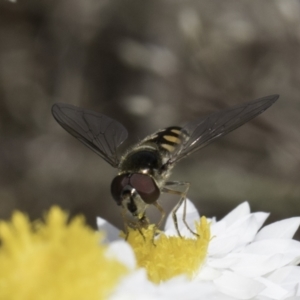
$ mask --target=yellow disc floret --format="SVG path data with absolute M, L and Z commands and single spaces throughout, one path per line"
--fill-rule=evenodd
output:
M 202 217 L 199 223 L 196 223 L 196 231 L 198 235 L 193 238 L 183 238 L 176 236 L 166 236 L 163 232 L 156 238 L 154 238 L 155 226 L 151 225 L 146 229 L 142 229 L 138 230 L 130 229 L 127 236 L 129 242 L 134 250 L 136 257 L 138 266 L 143 267 L 147 270 L 148 276 L 150 280 L 156 283 L 167 280 L 177 275 L 184 274 L 191 278 L 192 278 L 199 269 L 206 258 L 207 250 L 210 239 L 210 228 L 206 218 Z
M 45 218 L 45 222 L 38 221 L 32 224 L 26 216 L 18 211 L 14 213 L 11 222 L 0 222 L 0 299 L 11 300 L 33 300 L 37 299 L 50 300 L 56 299 L 65 300 L 87 299 L 92 300 L 106 299 L 113 288 L 127 271 L 126 267 L 117 261 L 107 258 L 105 246 L 99 244 L 101 235 L 85 225 L 83 217 L 76 217 L 68 223 L 68 216 L 57 207 L 53 207 Z

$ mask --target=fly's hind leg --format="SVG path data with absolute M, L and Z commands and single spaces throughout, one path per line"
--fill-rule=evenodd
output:
M 172 216 L 175 227 L 177 232 L 180 237 L 182 237 L 179 230 L 177 216 L 176 214 L 180 206 L 183 204 L 183 216 L 182 218 L 183 222 L 190 232 L 194 235 L 198 236 L 198 234 L 196 233 L 191 229 L 186 221 L 186 196 L 190 186 L 190 183 L 186 182 L 174 181 L 169 181 L 171 182 L 166 182 L 164 188 L 163 186 L 162 192 L 178 195 L 180 196 L 180 199 L 172 211 Z M 183 187 L 184 190 L 182 191 L 177 190 L 176 188 L 181 188 L 179 187 Z M 174 188 L 169 188 L 169 187 L 173 187 Z

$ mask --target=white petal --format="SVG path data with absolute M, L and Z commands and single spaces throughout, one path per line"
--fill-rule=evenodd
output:
M 268 214 L 264 213 L 254 213 L 252 214 L 244 217 L 239 220 L 230 226 L 228 229 L 231 233 L 238 237 L 238 242 L 237 246 L 243 246 L 248 243 L 252 241 L 253 241 L 257 232 L 264 222 L 268 216 Z
M 194 278 L 193 280 L 213 280 L 217 278 L 222 275 L 221 271 L 215 269 L 210 267 L 207 265 L 206 265 L 202 267 L 201 268 L 198 273 Z
M 107 257 L 113 258 L 119 261 L 130 269 L 134 269 L 136 266 L 136 261 L 134 253 L 130 245 L 124 241 L 116 241 L 109 244 L 108 248 L 106 253 Z
M 248 202 L 243 202 L 234 209 L 224 217 L 221 221 L 225 221 L 228 225 L 235 223 L 237 219 L 241 218 L 243 216 L 249 215 L 250 213 L 250 207 Z
M 278 300 L 285 299 L 288 295 L 289 294 L 287 290 L 283 288 L 279 285 L 275 284 L 272 282 L 262 277 L 256 279 L 267 287 L 260 293 L 260 296 L 264 296 L 273 300 Z
M 250 299 L 254 297 L 260 293 L 265 287 L 265 285 L 252 279 L 241 276 L 232 272 L 223 272 L 223 275 L 213 281 L 220 291 L 229 296 L 235 297 L 237 299 Z
M 237 264 L 239 260 L 240 259 L 235 257 L 231 257 L 227 255 L 225 257 L 219 258 L 212 258 L 214 259 L 209 258 L 206 264 L 210 267 L 214 268 L 215 269 L 226 269 L 230 268 L 236 264 Z
M 166 300 L 170 299 L 175 300 L 197 300 L 202 299 L 209 300 L 207 299 L 224 300 L 235 300 L 219 292 L 211 281 L 204 281 L 200 282 L 190 281 L 184 276 L 179 276 L 165 282 L 158 284 L 154 284 L 149 281 L 144 270 L 141 269 L 133 273 L 123 279 L 113 294 L 109 299 L 112 300 L 141 300 L 139 299 L 148 300 Z
M 187 223 L 192 230 L 195 230 L 195 222 L 200 220 L 200 217 L 198 212 L 196 208 L 192 202 L 188 199 L 186 201 L 186 210 L 185 219 Z M 183 209 L 184 205 L 181 205 L 176 214 L 177 218 L 178 226 L 181 235 L 188 237 L 193 237 L 193 235 L 187 228 L 183 221 L 184 213 Z M 171 212 L 167 218 L 165 228 L 165 233 L 168 235 L 177 235 L 177 232 L 175 228 L 174 222 L 172 217 L 172 213 Z
M 300 254 L 300 242 L 295 240 L 287 239 L 269 239 L 265 240 L 262 240 L 254 242 L 248 245 L 244 248 L 243 252 L 248 253 L 252 253 L 270 255 L 268 256 L 279 253 L 288 254 L 286 253 L 294 254 L 296 259 Z
M 287 266 L 276 270 L 270 274 L 267 278 L 271 281 L 275 283 L 279 284 L 284 288 L 288 290 L 296 290 L 297 286 L 299 286 L 300 284 L 300 266 Z
M 208 259 L 207 265 L 213 268 L 218 270 L 225 269 L 229 269 L 237 273 L 247 277 L 253 278 L 264 275 L 277 269 L 289 263 L 293 257 L 285 256 L 283 254 L 279 254 L 271 256 L 265 255 L 260 255 L 245 253 L 233 253 L 229 254 L 223 258 Z
M 155 293 L 155 285 L 148 280 L 146 272 L 144 269 L 140 269 L 137 271 L 132 273 L 124 278 L 120 283 L 117 288 L 114 292 L 109 298 L 111 300 L 135 300 L 141 299 L 150 300 L 154 300 L 153 294 Z M 158 297 L 156 299 L 164 299 Z
M 229 227 L 224 220 L 220 221 L 223 225 L 223 229 L 219 228 L 215 232 L 215 224 L 211 226 L 211 231 L 212 239 L 209 246 L 209 256 L 219 255 L 218 256 L 231 252 L 233 249 L 237 250 L 242 247 L 249 243 L 254 239 L 257 232 L 264 222 L 269 215 L 265 213 L 255 213 L 243 216 L 234 223 L 231 223 Z
M 167 281 L 162 283 L 158 286 L 159 294 L 164 295 L 164 299 L 192 300 L 207 299 L 206 295 L 216 291 L 211 283 L 207 284 L 208 283 L 197 283 L 189 280 L 185 277 L 179 276 Z
M 216 237 L 212 235 L 212 239 L 209 244 L 208 252 L 210 257 L 217 256 L 222 256 L 232 251 L 236 246 L 238 242 L 238 238 L 236 236 L 232 236 Z
M 293 261 L 294 257 L 288 254 L 275 254 L 270 256 L 268 255 L 261 255 L 245 253 L 237 253 L 233 254 L 229 254 L 226 258 L 222 259 L 223 265 L 225 260 L 231 262 L 231 264 L 226 267 L 237 273 L 245 276 L 253 278 L 255 277 L 264 275 L 269 273 L 288 264 Z M 214 264 L 210 263 L 211 266 L 217 268 L 217 260 Z
M 294 217 L 292 218 L 291 218 L 279 221 L 266 226 L 260 230 L 255 239 L 255 240 L 259 240 L 271 238 L 292 238 L 299 227 L 300 223 L 300 217 Z
M 107 243 L 118 240 L 122 240 L 119 235 L 120 235 L 120 230 L 118 229 L 114 226 L 109 223 L 104 219 L 100 217 L 97 217 L 96 222 L 97 220 L 97 226 L 99 231 L 104 231 L 106 235 L 103 242 L 106 243 Z
M 258 213 L 254 213 L 240 216 L 239 218 L 234 221 L 230 220 L 230 223 L 225 220 L 224 219 L 216 223 L 211 225 L 212 235 L 214 235 L 218 236 L 222 234 L 224 234 L 228 235 L 228 232 L 231 231 L 231 234 L 235 234 L 237 232 L 242 232 L 246 229 L 248 230 L 250 229 L 252 233 L 251 235 L 255 235 L 258 230 L 262 226 L 269 214 L 261 212 L 256 212 Z M 243 228 L 240 227 L 243 226 Z
M 298 296 L 299 296 L 298 299 L 299 300 L 300 298 L 300 284 L 298 284 L 297 289 L 295 295 Z M 296 298 L 296 297 L 295 296 L 295 298 Z

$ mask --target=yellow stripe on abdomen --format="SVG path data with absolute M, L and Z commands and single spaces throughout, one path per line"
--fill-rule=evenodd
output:
M 177 129 L 173 129 L 175 128 L 171 129 L 171 133 L 172 132 L 178 135 L 178 137 L 181 133 L 181 131 Z
M 181 140 L 177 137 L 169 135 L 164 135 L 163 137 L 166 141 L 171 142 L 175 144 L 180 144 L 181 142 Z
M 171 145 L 163 143 L 162 142 L 161 147 L 170 152 L 173 152 L 175 149 L 175 147 Z

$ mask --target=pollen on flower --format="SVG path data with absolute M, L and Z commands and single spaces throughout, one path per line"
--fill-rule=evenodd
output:
M 68 223 L 68 216 L 57 207 L 53 207 L 45 218 L 45 222 L 39 221 L 31 223 L 25 215 L 19 212 L 14 213 L 11 222 L 0 222 L 0 299 L 20 299 L 25 300 L 46 299 L 69 299 L 106 299 L 113 288 L 127 271 L 126 267 L 117 261 L 107 258 L 105 246 L 99 245 L 101 235 L 85 225 L 83 217 L 76 217 Z
M 191 278 L 195 275 L 199 268 L 206 258 L 208 246 L 210 239 L 210 228 L 206 218 L 202 217 L 199 223 L 196 223 L 196 231 L 199 236 L 194 238 L 181 238 L 177 236 L 167 236 L 163 233 L 160 234 L 158 238 L 153 239 L 155 228 L 153 224 L 146 229 L 141 229 L 142 233 L 137 230 L 129 229 L 128 236 L 128 241 L 131 245 L 135 253 L 138 265 L 146 269 L 150 280 L 156 283 L 167 280 L 177 275 L 184 274 Z

